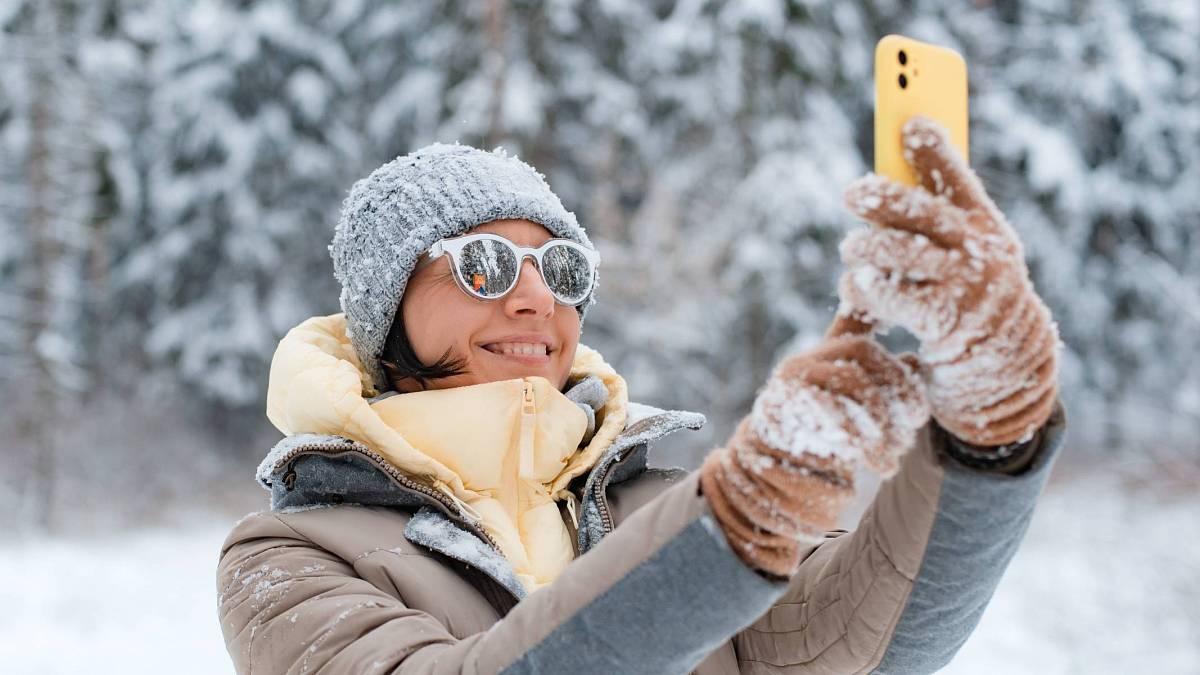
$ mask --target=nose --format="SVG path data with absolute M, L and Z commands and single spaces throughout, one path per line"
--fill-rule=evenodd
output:
M 512 317 L 525 316 L 551 316 L 555 309 L 555 298 L 544 282 L 532 258 L 526 258 L 522 261 L 520 273 L 517 284 L 513 290 L 505 299 L 505 313 Z

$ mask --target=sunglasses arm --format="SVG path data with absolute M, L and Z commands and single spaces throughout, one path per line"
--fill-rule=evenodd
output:
M 426 253 L 429 260 L 437 259 L 446 253 L 443 243 L 440 239 L 432 245 L 427 251 Z

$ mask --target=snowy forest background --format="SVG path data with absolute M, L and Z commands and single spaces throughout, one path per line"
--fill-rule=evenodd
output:
M 597 0 L 390 2 L 379 0 L 0 0 L 0 529 L 17 534 L 0 547 L 0 579 L 42 568 L 45 587 L 0 590 L 15 616 L 0 619 L 0 657 L 43 673 L 73 670 L 63 653 L 30 656 L 29 644 L 58 644 L 66 620 L 85 665 L 107 651 L 123 660 L 131 624 L 154 636 L 164 629 L 125 598 L 115 606 L 84 572 L 72 584 L 47 571 L 91 555 L 96 572 L 155 561 L 164 586 L 190 575 L 177 604 L 194 645 L 169 632 L 138 658 L 163 657 L 203 672 L 227 672 L 210 586 L 220 540 L 239 514 L 266 506 L 252 469 L 278 436 L 263 414 L 267 369 L 278 338 L 306 317 L 340 311 L 326 246 L 349 185 L 399 154 L 436 140 L 508 149 L 538 167 L 604 255 L 600 286 L 582 338 L 627 377 L 634 401 L 706 412 L 706 429 L 668 444 L 657 463 L 692 465 L 728 435 L 775 361 L 820 339 L 836 307 L 837 243 L 857 223 L 839 206 L 842 186 L 871 167 L 872 53 L 876 39 L 893 31 L 956 48 L 970 65 L 972 162 L 1024 241 L 1035 286 L 1054 312 L 1064 343 L 1062 389 L 1070 423 L 1069 444 L 1024 546 L 975 636 L 956 662 L 967 672 L 986 672 L 1020 648 L 1031 672 L 1125 672 L 1152 663 L 1162 672 L 1200 671 L 1200 580 L 1200 457 L 1200 3 L 1190 0 L 819 1 Z M 121 635 L 101 631 L 105 618 L 123 621 Z M 76 625 L 79 602 L 96 614 Z

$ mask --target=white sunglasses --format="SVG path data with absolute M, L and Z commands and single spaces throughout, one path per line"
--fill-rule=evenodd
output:
M 490 233 L 474 233 L 435 242 L 428 251 L 429 261 L 448 253 L 453 274 L 459 288 L 472 297 L 482 300 L 494 300 L 505 296 L 516 286 L 521 265 L 526 257 L 532 257 L 544 283 L 561 305 L 577 306 L 587 298 L 594 285 L 600 258 L 598 253 L 571 240 L 558 238 L 550 240 L 536 248 L 520 246 L 501 236 Z

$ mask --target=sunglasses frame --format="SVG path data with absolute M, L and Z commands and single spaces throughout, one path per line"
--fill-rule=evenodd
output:
M 508 295 L 517 285 L 525 258 L 532 257 L 543 282 L 555 298 L 556 303 L 566 306 L 576 307 L 584 302 L 594 289 L 597 271 L 601 259 L 599 253 L 568 239 L 562 238 L 553 238 L 537 247 L 523 247 L 500 235 L 485 232 L 468 234 L 436 241 L 427 251 L 428 260 L 434 260 L 445 254 L 449 254 L 452 276 L 461 290 L 476 299 L 484 301 L 498 300 Z M 496 296 L 482 296 L 463 280 L 459 265 L 462 250 L 469 244 L 482 240 L 496 241 L 513 252 L 517 259 L 517 273 L 507 288 Z M 542 262 L 545 254 L 551 247 L 565 245 L 582 254 L 589 264 L 592 272 L 587 291 L 577 303 L 564 302 L 554 290 L 546 278 Z

